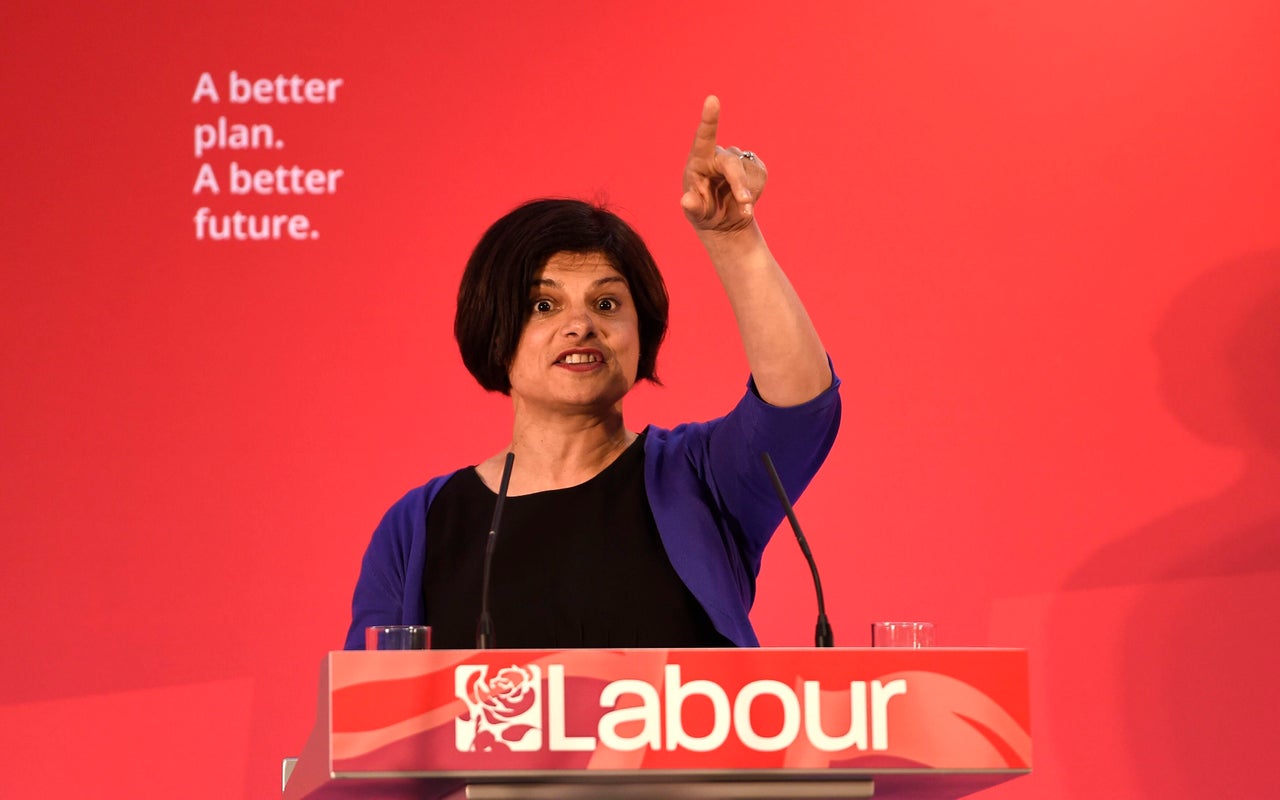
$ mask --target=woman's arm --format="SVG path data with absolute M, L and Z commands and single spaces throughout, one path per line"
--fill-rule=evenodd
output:
M 800 299 L 769 250 L 754 216 L 754 204 L 759 200 L 767 180 L 767 169 L 758 157 L 735 148 L 724 148 L 716 144 L 720 104 L 715 96 L 707 97 L 684 173 L 682 207 L 706 249 L 724 287 L 736 319 L 748 361 L 760 398 L 776 406 L 795 406 L 814 398 L 831 385 L 832 377 L 823 345 Z

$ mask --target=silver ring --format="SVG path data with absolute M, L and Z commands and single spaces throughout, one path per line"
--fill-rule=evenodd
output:
M 757 158 L 755 153 L 749 150 L 745 150 L 740 153 L 739 158 L 749 160 L 754 160 Z

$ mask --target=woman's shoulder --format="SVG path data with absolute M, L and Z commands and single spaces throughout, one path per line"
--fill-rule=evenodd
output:
M 429 505 L 445 484 L 462 469 L 458 469 L 429 479 L 426 483 L 412 488 L 392 504 L 384 515 L 383 524 L 397 526 L 417 520 L 425 509 Z

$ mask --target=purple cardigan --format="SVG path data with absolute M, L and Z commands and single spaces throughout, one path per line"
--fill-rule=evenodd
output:
M 674 569 L 709 615 L 718 632 L 739 646 L 759 646 L 749 619 L 763 549 L 784 515 L 759 454 L 768 451 L 792 500 L 798 497 L 821 466 L 834 441 L 840 423 L 839 379 L 833 374 L 832 386 L 814 399 L 795 407 L 773 407 L 758 397 L 752 380 L 744 397 L 728 415 L 708 422 L 684 424 L 670 430 L 648 426 L 644 448 L 646 493 L 662 541 Z M 365 626 L 384 624 L 423 624 L 426 618 L 423 583 L 425 569 L 427 509 L 452 472 L 412 490 L 390 508 L 371 537 L 354 592 L 352 620 L 345 644 L 346 649 L 363 649 Z

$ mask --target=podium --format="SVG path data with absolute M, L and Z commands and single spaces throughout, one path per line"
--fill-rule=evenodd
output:
M 894 649 L 806 649 L 536 650 L 332 652 L 322 662 L 316 723 L 284 790 L 284 800 L 449 798 L 483 800 L 601 800 L 797 798 L 959 798 L 1032 770 L 1027 655 L 1023 650 L 962 648 Z

